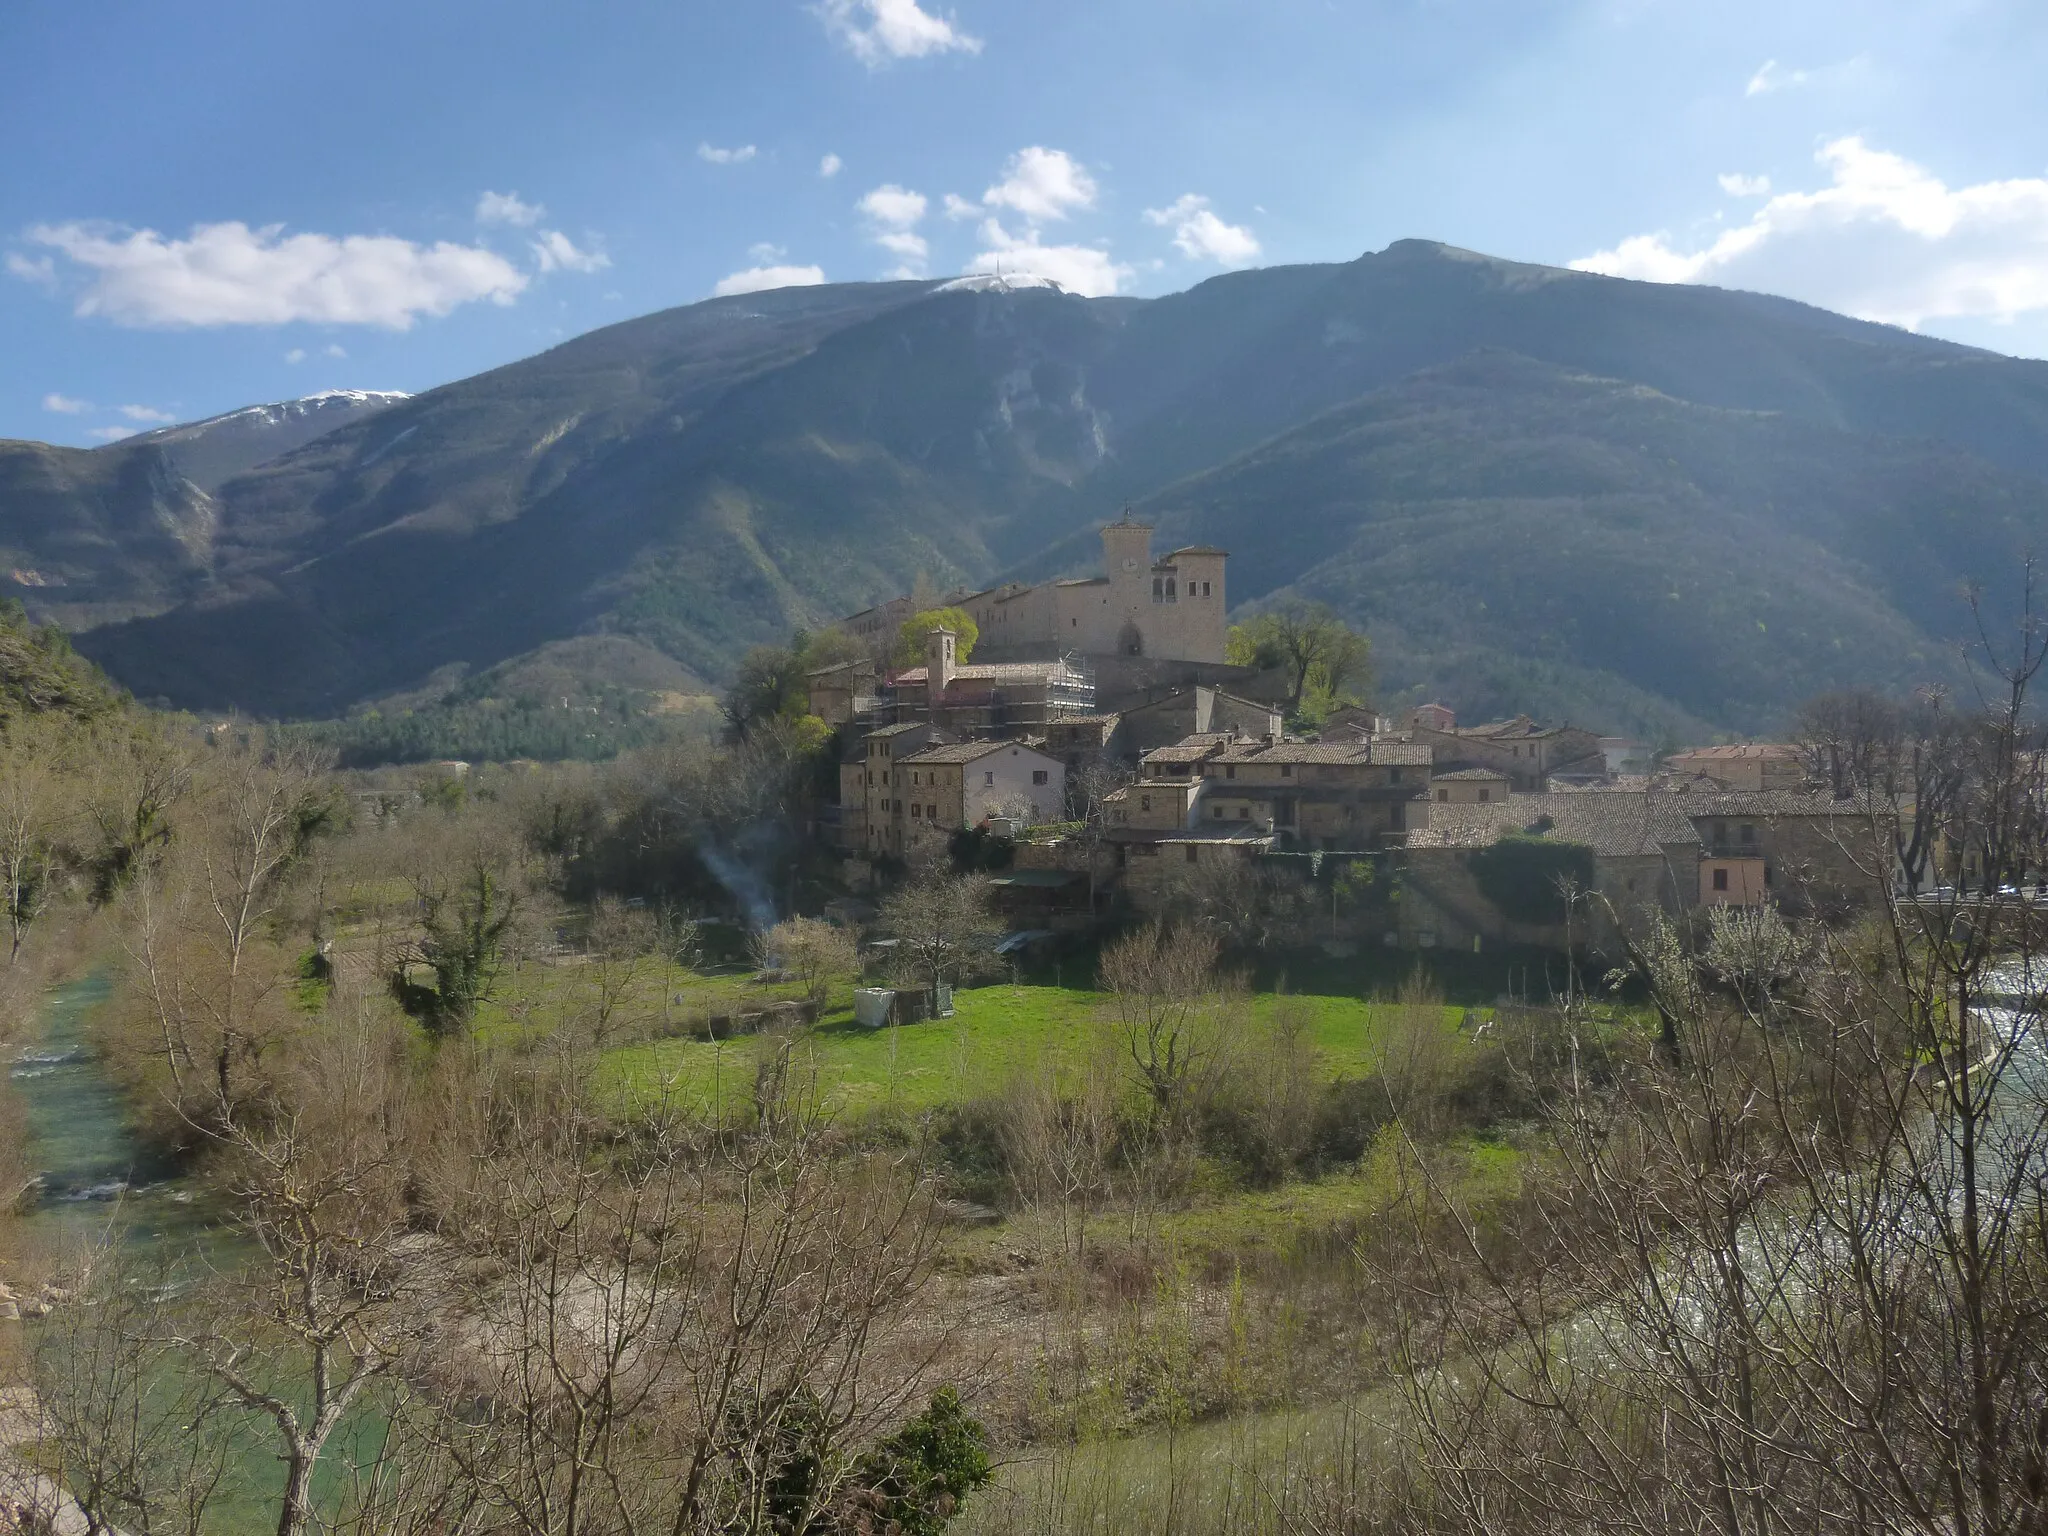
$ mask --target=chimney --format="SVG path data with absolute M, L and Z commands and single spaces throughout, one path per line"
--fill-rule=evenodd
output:
M 926 656 L 928 696 L 934 703 L 949 688 L 955 676 L 957 638 L 951 629 L 935 628 L 926 634 Z

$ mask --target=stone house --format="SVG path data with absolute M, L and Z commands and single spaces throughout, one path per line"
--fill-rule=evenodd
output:
M 1284 723 L 1281 711 L 1271 704 L 1247 699 L 1215 687 L 1197 684 L 1176 688 L 1164 696 L 1123 710 L 1122 748 L 1125 754 L 1135 762 L 1147 753 L 1199 735 L 1232 734 L 1253 737 L 1280 736 Z
M 902 766 L 904 759 L 950 738 L 928 722 L 914 721 L 876 728 L 856 742 L 857 753 L 841 762 L 841 846 L 847 850 L 899 855 L 905 850 L 902 838 L 895 835 L 903 816 L 909 773 Z
M 878 668 L 872 659 L 861 658 L 810 671 L 807 675 L 808 711 L 834 728 L 849 724 L 864 714 L 871 714 L 878 703 Z
M 1042 732 L 1043 748 L 1048 754 L 1060 757 L 1071 775 L 1092 761 L 1123 757 L 1122 716 L 1114 712 L 1067 717 L 1047 722 Z
M 1798 748 L 1787 744 L 1749 743 L 1698 748 L 1670 755 L 1663 761 L 1666 771 L 1681 776 L 1705 776 L 1727 790 L 1752 793 L 1801 790 L 1809 781 L 1805 760 Z
M 1443 804 L 1470 805 L 1506 801 L 1510 792 L 1510 781 L 1506 775 L 1487 768 L 1471 768 L 1431 774 L 1429 799 L 1432 805 Z
M 1411 821 L 1411 808 L 1429 793 L 1430 751 L 1416 744 L 1383 740 L 1348 744 L 1306 743 L 1264 738 L 1227 740 L 1211 747 L 1198 740 L 1148 755 L 1141 769 L 1140 786 L 1148 779 L 1194 773 L 1204 780 L 1200 822 L 1211 829 L 1230 822 L 1276 836 L 1281 847 L 1302 850 L 1369 850 L 1399 839 Z
M 1435 768 L 1442 773 L 1482 767 L 1507 775 L 1512 790 L 1520 794 L 1545 791 L 1550 775 L 1582 773 L 1605 774 L 1606 762 L 1597 734 L 1571 725 L 1542 726 L 1525 715 L 1476 726 L 1435 726 L 1424 717 L 1433 707 L 1424 705 L 1411 713 L 1411 723 L 1402 737 L 1430 748 Z
M 931 746 L 894 760 L 887 821 L 882 825 L 881 849 L 899 855 L 995 816 L 1016 816 L 1028 823 L 1058 820 L 1064 809 L 1064 767 L 1058 760 L 1025 743 L 1013 741 L 972 741 Z

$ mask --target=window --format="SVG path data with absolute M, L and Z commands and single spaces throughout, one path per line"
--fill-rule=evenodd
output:
M 1176 597 L 1175 577 L 1169 576 L 1165 580 L 1165 597 L 1167 601 L 1174 601 Z
M 1236 775 L 1236 764 L 1230 764 L 1226 766 L 1226 778 L 1234 779 Z
M 1043 786 L 1049 783 L 1049 770 L 1034 770 L 1032 774 L 1032 782 L 1034 786 Z
M 1280 777 L 1284 779 L 1290 779 L 1294 777 L 1294 764 L 1290 763 L 1282 763 L 1280 766 Z
M 922 809 L 922 805 L 917 802 L 912 802 L 910 810 L 910 814 L 913 818 L 917 818 L 921 817 Z
M 1247 806 L 1240 806 L 1237 811 L 1237 815 L 1238 819 L 1248 819 L 1249 815 L 1249 810 Z
M 927 805 L 927 820 L 936 820 L 938 816 L 938 808 L 934 803 Z
M 1393 767 L 1390 773 L 1390 782 L 1397 785 L 1402 783 L 1402 769 L 1399 767 Z
M 1212 819 L 1222 819 L 1224 815 L 1224 808 L 1220 805 L 1212 806 Z
M 1151 798 L 1148 794 L 1141 797 L 1141 805 L 1140 807 L 1142 811 L 1151 811 Z
M 1192 843 L 1185 846 L 1186 862 L 1193 864 L 1198 862 L 1199 847 Z
M 1163 597 L 1163 582 L 1161 578 L 1154 577 L 1152 585 L 1152 595 L 1155 602 L 1161 601 Z
M 1728 890 L 1728 871 L 1724 868 L 1715 868 L 1712 873 L 1712 889 L 1718 892 L 1724 892 Z
M 1201 582 L 1201 594 L 1205 599 L 1211 595 L 1211 584 L 1207 581 Z
M 1739 839 L 1744 844 L 1754 844 L 1756 840 L 1756 827 L 1751 824 L 1742 824 L 1739 829 Z
M 985 771 L 984 778 L 985 787 L 992 787 L 994 784 L 994 775 L 992 770 Z
M 1436 792 L 1436 799 L 1440 802 L 1447 802 L 1449 798 L 1449 794 L 1447 789 L 1439 788 Z
M 1490 787 L 1486 786 L 1481 786 L 1478 791 L 1477 799 L 1479 803 L 1486 803 L 1490 802 Z
M 898 799 L 894 801 L 893 809 L 895 814 L 900 816 L 903 812 L 904 807 L 902 800 Z
M 912 778 L 912 783 L 914 787 L 921 783 L 921 776 L 917 771 L 913 771 Z

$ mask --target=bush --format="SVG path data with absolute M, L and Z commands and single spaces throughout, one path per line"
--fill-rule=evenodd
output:
M 1512 834 L 1470 855 L 1467 864 L 1485 897 L 1509 920 L 1535 924 L 1558 924 L 1566 918 L 1564 886 L 1568 884 L 1587 891 L 1594 885 L 1595 865 L 1591 848 L 1538 835 Z

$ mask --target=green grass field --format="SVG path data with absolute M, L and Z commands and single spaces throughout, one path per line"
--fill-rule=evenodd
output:
M 1099 1046 L 1110 1006 L 1104 994 L 1072 988 L 1002 985 L 957 992 L 955 1017 L 869 1031 L 852 1022 L 849 998 L 797 1042 L 796 1065 L 814 1077 L 825 1103 L 842 1112 L 914 1111 L 967 1101 L 996 1090 L 1021 1073 L 1046 1067 L 1062 1070 Z M 779 1043 L 759 1036 L 720 1041 L 676 1039 L 626 1047 L 610 1055 L 600 1088 L 629 1106 L 663 1096 L 709 1108 L 748 1100 L 763 1053 Z M 1283 1000 L 1303 1011 L 1323 1072 L 1328 1078 L 1363 1075 L 1371 1069 L 1377 1014 L 1391 1005 L 1335 996 L 1299 996 Z M 1270 992 L 1249 999 L 1253 1019 L 1269 1020 L 1284 998 Z M 1463 1010 L 1444 1009 L 1445 1028 L 1455 1028 Z

